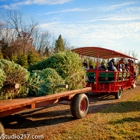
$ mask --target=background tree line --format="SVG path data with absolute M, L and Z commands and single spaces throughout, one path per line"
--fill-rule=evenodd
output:
M 23 20 L 23 14 L 18 11 L 7 11 L 7 13 L 2 17 L 3 21 L 4 22 L 0 21 L 0 56 L 1 60 L 3 58 L 17 63 L 26 68 L 31 64 L 35 63 L 41 60 L 41 59 L 46 58 L 50 56 L 54 53 L 58 53 L 59 51 L 63 51 L 70 48 L 69 45 L 67 41 L 63 39 L 61 35 L 59 35 L 58 39 L 54 39 L 50 33 L 48 31 L 44 32 L 43 31 L 39 29 L 38 23 L 31 18 L 30 24 L 26 24 Z
M 18 11 L 7 11 L 7 13 L 3 16 L 1 21 L 0 22 L 0 59 L 4 58 L 5 59 L 16 62 L 17 63 L 26 68 L 30 65 L 35 63 L 41 60 L 42 59 L 50 57 L 52 54 L 60 52 L 60 51 L 69 50 L 73 48 L 69 43 L 67 40 L 63 39 L 61 35 L 59 35 L 58 39 L 56 39 L 47 31 L 42 31 L 39 27 L 39 26 L 38 22 L 37 22 L 31 18 L 29 23 L 27 25 L 23 19 L 23 14 Z M 133 57 L 137 57 L 137 53 L 134 51 L 130 51 L 126 53 L 129 55 L 132 55 Z M 140 62 L 137 63 L 140 65 Z M 96 62 L 92 62 L 90 63 L 94 63 Z

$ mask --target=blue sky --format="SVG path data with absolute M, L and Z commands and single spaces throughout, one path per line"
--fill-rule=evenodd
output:
M 82 0 L 0 0 L 0 16 L 4 14 L 8 10 L 18 10 L 23 13 L 25 21 L 28 21 L 31 17 L 38 22 L 40 26 L 44 31 L 48 31 L 53 34 L 57 38 L 61 34 L 63 38 L 69 42 L 71 46 L 79 47 L 88 46 L 97 46 L 115 50 L 120 51 L 124 53 L 128 53 L 130 51 L 135 51 L 140 59 L 140 0 L 86 0 L 88 1 Z

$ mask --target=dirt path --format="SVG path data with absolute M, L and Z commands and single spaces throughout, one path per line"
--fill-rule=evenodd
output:
M 83 119 L 74 119 L 70 113 L 70 109 L 69 102 L 64 102 L 67 104 L 58 104 L 54 106 L 50 106 L 46 108 L 37 109 L 33 111 L 23 112 L 3 118 L 2 121 L 5 127 L 5 131 L 7 135 L 11 135 L 14 134 L 18 135 L 23 134 L 37 135 L 41 135 L 43 134 L 45 140 L 48 139 L 52 140 L 51 139 L 51 135 L 56 135 L 67 130 L 67 129 L 71 129 L 75 125 L 81 121 L 85 120 Z M 90 101 L 90 105 L 88 114 L 87 114 L 86 118 L 91 117 L 92 117 L 92 114 L 99 112 L 104 109 L 119 102 L 125 101 L 126 100 L 140 93 L 140 81 L 139 81 L 136 88 L 134 89 L 130 89 L 123 91 L 122 99 L 116 100 L 113 95 L 103 95 L 98 96 L 88 95 Z

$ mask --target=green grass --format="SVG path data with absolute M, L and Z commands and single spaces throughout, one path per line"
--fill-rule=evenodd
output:
M 77 123 L 73 125 L 74 126 L 70 128 L 66 128 L 63 132 L 56 135 L 58 136 L 55 135 L 53 139 L 60 140 L 139 140 L 140 138 L 140 94 L 137 94 L 136 96 L 131 99 L 127 100 L 128 101 L 121 102 L 99 113 L 95 113 L 87 115 L 88 116 L 82 119 Z

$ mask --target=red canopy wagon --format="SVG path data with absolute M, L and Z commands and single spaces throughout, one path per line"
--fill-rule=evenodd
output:
M 87 71 L 87 75 L 88 79 L 87 82 L 87 87 L 92 87 L 91 93 L 109 93 L 114 94 L 116 99 L 119 99 L 121 96 L 123 90 L 126 89 L 130 88 L 135 84 L 135 80 L 134 71 L 133 71 L 130 66 L 128 71 L 110 71 L 100 70 L 99 67 L 99 59 L 106 59 L 104 60 L 115 58 L 126 58 L 132 61 L 137 60 L 137 59 L 128 55 L 112 50 L 107 49 L 99 47 L 81 47 L 83 48 L 78 48 L 71 50 L 76 53 L 77 53 L 82 56 L 85 56 L 97 58 L 97 65 L 95 69 L 88 69 Z

